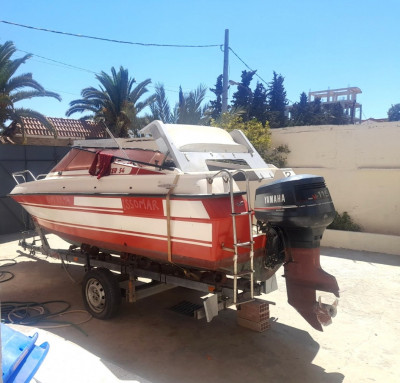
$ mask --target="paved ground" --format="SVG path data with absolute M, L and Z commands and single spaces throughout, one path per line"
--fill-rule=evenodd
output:
M 341 291 L 338 315 L 322 334 L 311 328 L 286 301 L 284 280 L 278 276 L 279 290 L 264 297 L 278 304 L 270 308 L 274 320 L 269 331 L 258 333 L 237 326 L 235 310 L 225 310 L 209 324 L 204 320 L 197 321 L 168 309 L 183 300 L 200 301 L 199 293 L 180 288 L 162 293 L 134 304 L 123 304 L 120 316 L 110 321 L 91 320 L 77 327 L 65 327 L 40 331 L 39 342 L 50 341 L 50 352 L 35 378 L 41 382 L 105 382 L 130 381 L 160 383 L 185 382 L 201 383 L 208 382 L 330 382 L 398 382 L 400 374 L 400 353 L 398 345 L 400 337 L 400 257 L 371 253 L 324 248 L 322 252 L 321 263 L 325 270 L 337 277 Z M 12 236 L 2 236 L 0 240 L 0 260 L 16 259 L 17 265 L 2 268 L 13 272 L 16 276 L 11 281 L 0 284 L 1 301 L 36 301 L 65 300 L 71 303 L 73 309 L 83 309 L 80 286 L 72 282 L 60 265 L 41 256 L 37 258 L 19 254 L 16 242 Z M 69 266 L 70 273 L 78 280 L 82 277 L 81 267 Z M 67 319 L 79 321 L 85 317 L 78 312 Z M 60 241 L 52 239 L 53 246 L 61 246 Z M 25 332 L 34 332 L 32 328 L 19 328 Z

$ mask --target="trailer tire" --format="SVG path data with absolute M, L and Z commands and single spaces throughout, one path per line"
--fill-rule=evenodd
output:
M 84 276 L 82 284 L 82 291 L 85 308 L 88 310 L 93 317 L 104 320 L 109 319 L 116 315 L 119 309 L 121 302 L 121 294 L 119 284 L 116 278 L 111 271 L 105 268 L 97 268 L 89 271 Z

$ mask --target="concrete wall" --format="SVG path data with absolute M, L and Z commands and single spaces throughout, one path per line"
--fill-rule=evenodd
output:
M 324 176 L 332 196 L 336 209 L 340 213 L 347 211 L 356 223 L 360 224 L 364 232 L 400 236 L 400 122 L 382 123 L 370 122 L 359 125 L 295 127 L 272 130 L 272 141 L 273 145 L 287 144 L 291 152 L 288 156 L 287 164 L 297 173 L 310 173 Z
M 396 255 L 400 255 L 400 236 L 387 235 L 370 233 L 333 230 L 325 230 L 321 243 L 322 246 L 337 248 L 342 248 L 361 251 L 375 252 L 380 253 Z

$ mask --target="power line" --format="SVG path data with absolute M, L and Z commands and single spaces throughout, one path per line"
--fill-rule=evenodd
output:
M 66 66 L 72 69 L 83 71 L 97 75 L 101 74 L 100 73 L 84 68 L 73 65 L 60 61 L 56 60 L 29 52 L 23 50 L 17 49 L 17 51 L 27 54 L 31 55 L 31 56 L 40 58 L 44 60 L 47 60 L 54 63 L 60 65 L 55 65 L 58 66 Z M 174 89 L 170 89 L 170 87 L 168 86 L 163 88 L 169 92 L 179 93 L 179 90 Z M 55 92 L 68 94 L 72 95 L 79 96 L 79 95 L 64 91 L 54 90 Z M 150 83 L 147 87 L 156 89 L 156 85 L 150 85 Z M 51 64 L 44 61 L 36 60 L 39 62 L 49 64 Z M 204 97 L 206 98 L 210 98 L 212 97 L 206 96 Z
M 268 84 L 262 77 L 257 74 L 257 72 L 249 67 L 248 64 L 245 63 L 243 59 L 241 59 L 235 51 L 230 47 L 229 46 L 229 50 L 244 64 L 250 71 L 255 72 L 255 76 L 259 78 L 264 84 L 268 85 Z
M 84 71 L 95 74 L 97 75 L 98 73 L 88 69 L 76 66 L 59 61 L 42 56 L 28 52 L 18 49 L 16 50 L 31 55 L 33 55 L 32 56 L 47 60 L 55 63 L 63 65 L 69 67 L 73 69 L 77 69 L 83 71 Z
M 2 23 L 25 28 L 40 31 L 70 36 L 91 39 L 122 44 L 137 45 L 141 46 L 154 47 L 165 47 L 188 48 L 203 48 L 218 47 L 222 48 L 223 44 L 194 45 L 172 44 L 145 43 L 127 41 L 112 39 L 104 38 L 93 36 L 78 34 L 67 32 L 58 31 L 49 29 L 30 26 L 12 22 L 4 20 L 0 20 L 0 23 Z M 268 85 L 267 81 L 266 81 L 254 70 L 229 46 L 229 50 L 250 70 L 255 72 L 255 76 L 259 78 L 264 84 Z M 42 58 L 71 67 L 92 73 L 97 74 L 96 72 L 82 68 L 74 66 L 36 55 L 35 56 Z
M 268 86 L 270 85 L 262 78 L 262 77 L 258 75 L 256 71 L 250 68 L 237 54 L 230 46 L 229 49 L 250 71 L 255 72 L 255 76 L 259 78 L 262 82 Z M 287 99 L 289 102 L 293 104 L 293 102 L 291 100 Z
M 30 26 L 16 23 L 4 20 L 0 20 L 0 23 L 2 23 L 34 30 L 41 31 L 63 35 L 97 40 L 116 43 L 123 44 L 135 45 L 151 47 L 165 47 L 188 48 L 203 48 L 218 47 L 222 48 L 223 44 L 194 45 L 172 44 L 144 43 L 119 40 L 104 38 L 93 36 L 78 34 L 67 32 L 58 31 L 49 29 Z M 68 64 L 55 60 L 38 55 L 23 51 L 24 50 L 19 50 L 19 51 L 30 54 L 37 57 L 59 64 L 64 65 L 71 68 L 80 70 L 95 74 L 97 75 L 98 73 L 91 70 Z M 255 76 L 259 78 L 264 84 L 268 85 L 268 83 L 254 70 L 230 47 L 228 49 L 251 71 L 255 72 Z
M 0 20 L 1 23 L 7 24 L 34 30 L 52 33 L 77 37 L 91 39 L 110 42 L 115 43 L 132 45 L 136 45 L 150 47 L 163 47 L 186 48 L 202 48 L 219 47 L 222 45 L 220 44 L 196 45 L 171 44 L 146 43 L 126 41 L 113 39 L 104 38 L 93 36 L 78 34 L 67 32 L 58 31 L 44 28 L 40 28 L 21 24 L 3 20 Z
M 61 61 L 55 60 L 50 58 L 35 54 L 34 53 L 18 49 L 16 50 L 18 51 L 27 54 L 31 55 L 31 56 L 40 58 L 60 65 L 55 65 L 57 66 L 66 66 L 72 69 L 74 69 L 91 73 L 96 75 L 100 75 L 100 73 L 91 70 L 66 63 Z M 167 89 L 170 87 L 168 86 L 163 88 L 167 91 L 178 93 L 179 93 L 179 90 Z M 155 86 L 153 85 L 146 85 L 151 88 L 155 88 Z M 36 61 L 44 63 L 47 63 L 44 61 L 36 60 Z M 175 87 L 178 88 L 180 87 Z M 66 93 L 68 92 L 63 92 Z

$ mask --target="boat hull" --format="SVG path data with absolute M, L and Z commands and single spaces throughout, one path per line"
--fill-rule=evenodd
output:
M 47 231 L 53 233 L 70 242 L 78 244 L 88 244 L 110 252 L 127 253 L 143 256 L 162 262 L 171 262 L 190 267 L 211 270 L 231 270 L 233 263 L 233 253 L 226 249 L 233 248 L 233 234 L 230 197 L 226 195 L 199 197 L 180 197 L 172 196 L 168 203 L 166 196 L 138 196 L 45 194 L 35 195 L 12 195 L 13 199 L 20 203 L 32 216 L 39 225 Z M 246 242 L 250 240 L 248 215 L 235 217 L 239 242 Z M 265 235 L 255 236 L 255 258 L 264 257 Z M 240 213 L 246 211 L 247 203 L 241 194 L 234 197 L 235 210 Z M 239 262 L 243 267 L 249 260 L 249 249 L 241 248 L 239 254 Z M 170 213 L 168 218 L 167 204 L 170 203 Z M 170 258 L 168 253 L 169 239 L 171 247 Z

